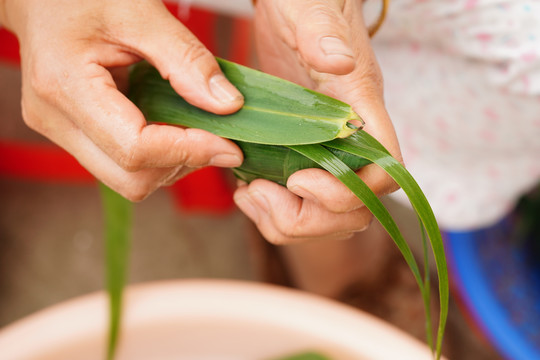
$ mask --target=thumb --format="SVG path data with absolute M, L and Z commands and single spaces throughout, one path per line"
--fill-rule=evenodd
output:
M 304 0 L 302 1 L 294 1 L 287 9 L 287 20 L 296 37 L 296 44 L 303 59 L 308 65 L 318 72 L 342 75 L 350 73 L 355 68 L 355 55 L 351 44 L 352 40 L 351 28 L 343 14 L 344 0 Z
M 243 96 L 225 77 L 213 55 L 185 26 L 172 16 L 161 2 L 152 2 L 153 6 L 152 10 L 141 23 L 137 23 L 136 28 L 132 29 L 124 40 L 142 56 L 154 65 L 159 71 L 163 78 L 169 80 L 175 91 L 191 104 L 207 111 L 219 114 L 229 114 L 239 110 L 243 103 Z

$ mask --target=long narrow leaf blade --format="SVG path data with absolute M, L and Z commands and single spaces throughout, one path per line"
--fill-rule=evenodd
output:
M 317 163 L 324 169 L 331 173 L 348 187 L 364 204 L 372 213 L 386 230 L 395 242 L 412 271 L 421 290 L 424 291 L 423 280 L 415 259 L 409 246 L 403 237 L 392 217 L 380 200 L 373 192 L 349 167 L 322 145 L 308 145 L 290 146 L 290 148 L 304 155 Z
M 421 235 L 422 241 L 422 247 L 424 267 L 424 285 L 427 289 L 431 287 L 430 276 L 429 260 L 428 253 L 428 241 L 426 232 L 421 220 L 417 215 L 418 222 L 420 226 Z M 428 296 L 424 300 L 424 306 L 426 310 L 426 317 L 427 322 L 426 327 L 427 335 L 427 339 L 429 346 L 433 348 L 433 343 L 431 327 L 431 318 L 430 313 L 426 309 L 430 309 L 431 303 L 430 293 L 428 291 Z
M 103 184 L 100 184 L 100 191 L 102 197 L 105 219 L 106 285 L 109 297 L 109 332 L 107 354 L 107 359 L 112 360 L 115 355 L 120 332 L 123 287 L 124 288 L 126 281 L 126 276 L 132 214 L 132 204 L 121 196 Z
M 448 272 L 443 243 L 440 231 L 436 220 L 432 210 L 424 194 L 414 179 L 410 174 L 397 160 L 393 158 L 383 146 L 375 139 L 365 131 L 361 131 L 354 134 L 346 139 L 336 139 L 323 145 L 334 148 L 354 154 L 365 158 L 375 163 L 385 170 L 398 184 L 408 196 L 410 202 L 422 223 L 428 235 L 434 256 L 437 269 L 439 284 L 440 306 L 441 307 L 440 314 L 436 348 L 437 352 L 436 356 L 439 358 L 442 345 L 442 341 L 448 313 L 449 287 Z

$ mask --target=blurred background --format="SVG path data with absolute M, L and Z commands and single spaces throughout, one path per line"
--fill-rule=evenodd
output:
M 98 189 L 94 180 L 68 155 L 25 126 L 20 113 L 20 72 L 12 37 L 0 28 L 0 119 L 0 327 L 60 301 L 103 289 L 102 209 Z M 288 286 L 297 285 L 279 249 L 266 243 L 251 224 L 232 204 L 230 197 L 234 182 L 229 173 L 204 170 L 174 187 L 160 190 L 135 207 L 133 238 L 130 261 L 130 282 L 135 283 L 162 279 L 191 278 L 222 278 L 266 282 Z M 341 293 L 337 300 L 371 313 L 391 323 L 423 341 L 425 336 L 422 301 L 416 284 L 408 268 L 390 239 L 381 234 L 377 223 L 359 241 L 358 263 L 365 264 L 365 274 L 356 285 Z M 487 324 L 475 310 L 478 305 L 467 295 L 466 271 L 484 271 L 462 263 L 458 253 L 465 252 L 475 259 L 475 253 L 481 246 L 465 249 L 459 238 L 471 234 L 458 232 L 448 235 L 452 270 L 452 298 L 444 352 L 449 359 L 474 360 L 511 358 L 498 344 L 491 330 L 498 324 Z M 249 33 L 249 1 L 235 9 L 209 10 L 203 1 L 192 6 L 173 4 L 169 6 L 215 54 L 244 64 L 255 65 Z M 394 199 L 384 199 L 406 229 L 407 237 L 418 251 L 418 232 L 409 225 L 416 217 Z M 530 206 L 527 210 L 532 222 L 539 221 L 537 209 Z M 537 295 L 529 282 L 521 285 L 530 292 L 521 297 L 533 297 Z M 503 292 L 508 300 L 518 296 L 509 286 Z M 497 258 L 491 253 L 491 271 L 497 268 Z M 201 194 L 204 190 L 218 187 L 217 193 Z M 504 234 L 504 229 L 498 228 L 491 233 Z M 532 300 L 531 309 L 540 311 Z M 523 264 L 520 257 L 516 254 L 516 262 Z M 468 244 L 475 244 L 474 239 L 469 237 Z M 217 183 L 213 182 L 208 177 L 218 178 Z M 505 280 L 513 282 L 516 276 Z M 432 293 L 437 293 L 436 283 Z M 499 252 L 510 253 L 503 248 Z

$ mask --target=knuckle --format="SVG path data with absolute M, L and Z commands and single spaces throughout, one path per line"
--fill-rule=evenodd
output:
M 333 213 L 341 214 L 346 213 L 359 208 L 362 204 L 354 194 L 347 193 L 347 196 L 328 198 L 323 199 L 322 203 L 325 205 L 326 209 Z
M 135 174 L 131 173 L 124 173 L 119 177 L 114 178 L 109 182 L 108 186 L 126 199 L 132 202 L 139 202 L 145 199 L 156 190 L 160 187 L 159 181 L 153 173 L 146 172 L 144 173 L 139 173 Z
M 34 63 L 30 68 L 28 76 L 29 86 L 32 92 L 38 97 L 48 102 L 53 102 L 57 97 L 58 90 L 60 89 L 59 82 L 59 77 L 49 70 L 49 67 Z
M 345 25 L 344 20 L 339 12 L 339 8 L 337 8 L 330 6 L 325 2 L 319 2 L 308 8 L 306 10 L 305 16 L 303 17 L 305 26 L 312 26 L 315 30 L 321 26 L 330 26 L 334 27 L 337 25 Z
M 174 163 L 187 166 L 195 166 L 196 161 L 194 159 L 195 155 L 195 151 L 191 150 L 189 146 L 186 146 L 186 143 L 179 139 L 175 141 Z
M 137 142 L 136 142 L 126 147 L 121 147 L 119 152 L 118 152 L 116 161 L 119 166 L 123 169 L 129 172 L 135 172 L 141 170 L 143 167 L 143 160 L 140 155 L 139 147 Z
M 310 227 L 306 226 L 306 225 L 304 221 L 300 221 L 300 222 L 294 225 L 287 228 L 283 229 L 284 231 L 283 232 L 286 237 L 293 238 L 310 235 L 309 234 Z
M 298 217 L 292 221 L 291 218 L 283 218 L 276 223 L 276 227 L 281 234 L 286 238 L 294 238 L 306 235 L 309 231 L 309 227 L 305 217 Z
M 39 133 L 43 133 L 44 128 L 40 118 L 37 112 L 34 108 L 33 104 L 30 104 L 26 101 L 24 95 L 21 104 L 22 117 L 25 124 L 31 129 Z
M 366 230 L 370 227 L 374 220 L 374 216 L 369 211 L 365 211 L 363 215 L 362 213 L 362 217 L 361 220 L 358 221 L 358 232 L 361 232 Z
M 146 181 L 131 181 L 128 185 L 122 186 L 119 193 L 128 200 L 134 202 L 139 202 L 145 199 L 154 191 L 154 187 Z
M 187 166 L 193 167 L 201 165 L 197 158 L 197 155 L 195 151 L 190 151 L 188 147 L 187 149 L 185 146 L 179 146 L 177 149 L 175 156 L 175 161 L 180 164 Z
M 202 134 L 201 130 L 190 128 L 182 132 L 175 140 L 173 146 L 175 150 L 175 162 L 184 165 L 194 167 L 205 165 L 208 163 L 208 159 L 204 159 L 208 156 L 206 153 L 206 149 L 200 147 L 200 145 L 205 143 Z
M 183 57 L 184 63 L 191 64 L 195 64 L 202 61 L 206 61 L 211 56 L 208 50 L 196 39 L 186 41 L 184 44 Z
M 335 240 L 339 240 L 343 241 L 352 239 L 355 235 L 355 232 L 349 232 L 345 233 L 342 233 L 338 235 L 336 235 Z
M 263 237 L 269 242 L 274 245 L 278 246 L 282 246 L 287 244 L 291 241 L 285 236 L 277 233 L 273 233 L 271 234 L 263 234 Z
M 123 195 L 126 199 L 132 202 L 139 202 L 144 200 L 150 193 L 150 191 L 148 191 L 143 188 L 138 188 L 134 189 L 131 189 L 124 192 Z

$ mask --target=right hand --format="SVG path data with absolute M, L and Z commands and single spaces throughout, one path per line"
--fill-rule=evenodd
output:
M 367 27 L 363 19 L 363 0 L 258 0 L 255 13 L 255 37 L 261 70 L 292 81 L 346 102 L 366 121 L 365 130 L 379 140 L 397 160 L 402 160 L 399 145 L 391 120 L 384 105 L 382 75 L 372 49 Z M 320 169 L 305 169 L 295 173 L 289 177 L 286 188 L 266 180 L 255 180 L 247 186 L 242 186 L 235 192 L 235 202 L 255 223 L 265 238 L 276 244 L 287 244 L 312 241 L 346 239 L 367 228 L 372 221 L 372 214 L 350 190 L 331 174 Z M 372 164 L 361 169 L 356 173 L 379 197 L 397 190 L 397 183 L 376 165 Z
M 243 103 L 243 96 L 226 80 L 213 56 L 186 28 L 169 13 L 160 0 L 49 0 L 0 0 L 0 22 L 17 35 L 21 48 L 23 86 L 22 91 L 22 112 L 27 125 L 67 150 L 87 169 L 102 182 L 132 201 L 140 201 L 161 186 L 170 184 L 194 169 L 208 165 L 227 167 L 239 166 L 243 160 L 241 150 L 230 141 L 198 129 L 186 129 L 165 125 L 147 124 L 143 114 L 118 89 L 110 70 L 127 66 L 144 59 L 152 63 L 186 101 L 205 110 L 218 114 L 228 114 L 239 110 Z

